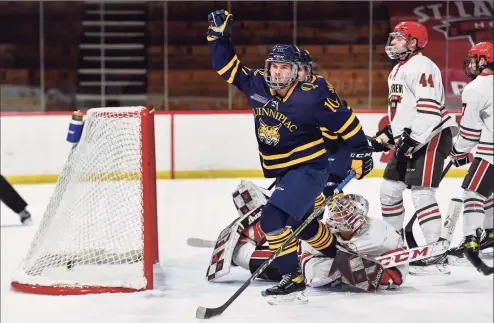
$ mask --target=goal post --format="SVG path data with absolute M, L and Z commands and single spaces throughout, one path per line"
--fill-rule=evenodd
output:
M 63 295 L 142 291 L 153 288 L 154 269 L 159 268 L 156 187 L 156 173 L 154 123 L 154 112 L 148 108 L 141 107 L 99 108 L 88 110 L 79 142 L 73 145 L 29 250 L 13 276 L 11 286 L 20 291 L 42 294 Z

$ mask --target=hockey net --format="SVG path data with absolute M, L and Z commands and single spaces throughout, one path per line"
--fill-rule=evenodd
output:
M 125 107 L 121 108 L 100 108 L 88 110 L 80 141 L 73 146 L 27 255 L 22 261 L 12 280 L 12 288 L 27 292 L 57 295 L 139 291 L 153 288 L 153 265 L 158 262 L 158 251 L 154 125 L 153 113 L 147 107 Z

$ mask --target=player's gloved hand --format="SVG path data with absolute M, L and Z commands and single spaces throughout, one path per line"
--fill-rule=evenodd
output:
M 469 158 L 469 153 L 467 152 L 460 152 L 456 150 L 454 146 L 453 147 L 449 155 L 449 156 L 453 162 L 453 164 L 457 167 L 463 166 L 468 164 L 472 161 Z
M 351 164 L 350 168 L 356 172 L 355 179 L 361 179 L 365 177 L 373 168 L 373 160 L 372 155 L 373 151 L 370 145 L 368 148 L 353 152 L 353 150 L 350 154 L 350 158 Z
M 332 196 L 334 193 L 334 191 L 338 185 L 342 182 L 343 179 L 336 175 L 332 174 L 330 174 L 328 178 L 328 180 L 323 190 L 323 195 L 326 197 Z
M 398 140 L 396 144 L 395 151 L 395 157 L 397 157 L 399 161 L 400 160 L 408 160 L 410 159 L 412 154 L 411 154 L 415 147 L 419 145 L 420 143 L 410 137 L 411 129 L 407 128 L 406 127 Z
M 346 100 L 342 100 L 341 103 L 342 101 L 342 105 L 346 107 L 350 110 L 351 110 L 351 108 Z
M 208 15 L 209 29 L 208 27 L 207 39 L 211 41 L 220 38 L 229 38 L 231 35 L 231 30 L 233 22 L 233 15 L 224 9 L 220 9 L 212 12 Z
M 390 125 L 387 125 L 387 126 L 376 133 L 374 137 L 370 140 L 372 146 L 375 152 L 386 152 L 390 150 L 389 144 L 390 145 L 394 145 L 395 143 L 393 137 L 392 131 Z

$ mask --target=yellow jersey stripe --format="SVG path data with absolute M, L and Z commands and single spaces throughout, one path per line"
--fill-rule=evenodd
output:
M 326 153 L 326 149 L 323 148 L 315 153 L 312 154 L 304 157 L 299 158 L 283 163 L 271 165 L 266 165 L 263 161 L 263 167 L 268 170 L 277 169 L 288 167 L 301 163 L 314 159 Z
M 231 84 L 232 83 L 237 72 L 240 61 L 238 60 L 237 59 L 236 64 L 228 80 L 227 79 L 227 83 Z
M 291 95 L 294 90 L 298 84 L 298 81 L 295 81 L 295 82 L 289 90 L 285 96 L 282 100 L 282 102 L 286 102 Z
M 298 251 L 297 250 L 297 246 L 294 247 L 290 248 L 289 248 L 285 250 L 280 253 L 279 253 L 277 257 L 280 257 L 290 253 Z
M 354 113 L 352 113 L 348 120 L 345 123 L 338 131 L 335 132 L 340 134 L 343 133 L 351 124 L 354 120 L 355 120 L 356 116 Z
M 322 132 L 322 135 L 327 138 L 331 140 L 337 140 L 338 138 L 338 136 L 334 136 L 329 134 L 330 133 L 324 132 Z
M 228 71 L 238 59 L 236 54 L 228 63 L 228 64 L 218 71 L 218 74 L 221 75 L 222 75 Z
M 347 134 L 341 137 L 345 140 L 348 139 L 352 137 L 360 130 L 361 130 L 362 126 L 360 123 L 359 123 L 357 127 L 356 126 L 354 130 L 353 130 Z
M 299 146 L 293 149 L 287 153 L 282 154 L 270 155 L 265 155 L 261 153 L 260 152 L 261 157 L 265 160 L 273 160 L 286 158 L 297 152 L 299 152 L 316 146 L 324 143 L 324 140 L 321 138 L 315 141 L 311 142 L 310 142 L 301 146 Z
M 273 251 L 275 251 L 281 247 L 282 245 L 286 240 L 280 243 L 276 243 L 276 244 L 269 243 L 269 249 Z M 296 240 L 292 240 L 286 247 L 285 245 L 285 249 L 288 249 L 292 247 L 297 247 L 297 242 Z

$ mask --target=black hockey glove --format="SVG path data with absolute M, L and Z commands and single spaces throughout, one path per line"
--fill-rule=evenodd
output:
M 416 146 L 418 146 L 420 143 L 410 137 L 411 129 L 407 128 L 406 127 L 398 140 L 396 144 L 395 151 L 395 157 L 402 161 L 407 160 L 409 160 L 412 156 L 412 152 Z
M 350 157 L 351 164 L 350 168 L 356 172 L 355 179 L 361 179 L 365 177 L 373 168 L 373 158 L 372 156 L 373 150 L 369 147 L 359 151 L 351 152 Z
M 467 152 L 459 152 L 455 149 L 454 145 L 452 149 L 452 150 L 449 155 L 449 156 L 453 162 L 453 163 L 456 167 L 460 167 L 468 164 L 472 161 L 469 158 L 469 153 Z
M 231 30 L 233 22 L 233 15 L 224 9 L 220 9 L 213 12 L 208 15 L 209 26 L 207 36 L 208 34 L 208 40 L 212 40 L 220 38 L 230 38 L 231 34 Z
M 392 131 L 390 125 L 387 125 L 387 126 L 376 133 L 374 137 L 370 140 L 372 146 L 375 152 L 386 152 L 390 150 L 389 145 L 394 145 L 395 143 L 393 137 Z

